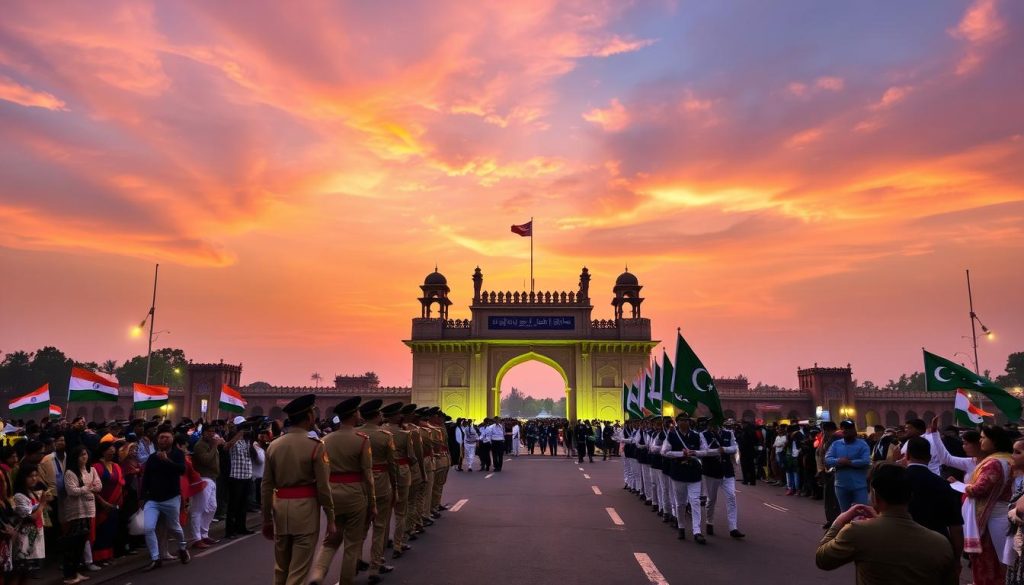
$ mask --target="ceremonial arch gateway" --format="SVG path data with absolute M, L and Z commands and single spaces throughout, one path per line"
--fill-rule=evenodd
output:
M 641 284 L 628 270 L 616 279 L 611 302 L 615 314 L 612 320 L 593 320 L 589 290 L 590 274 L 586 267 L 580 273 L 578 289 L 570 292 L 483 291 L 483 274 L 478 267 L 472 277 L 474 289 L 470 319 L 449 319 L 450 289 L 444 276 L 436 271 L 427 276 L 421 288 L 421 316 L 412 320 L 412 338 L 404 342 L 411 350 L 413 358 L 412 401 L 418 404 L 439 404 L 451 417 L 467 417 L 477 420 L 499 414 L 502 377 L 514 366 L 532 360 L 547 364 L 560 374 L 564 384 L 568 418 L 622 420 L 622 384 L 650 362 L 650 352 L 659 342 L 651 339 L 651 321 L 641 316 Z

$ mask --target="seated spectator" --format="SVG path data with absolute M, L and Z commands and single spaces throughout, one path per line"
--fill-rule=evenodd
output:
M 826 533 L 816 552 L 816 564 L 820 569 L 832 570 L 851 562 L 856 564 L 856 584 L 861 585 L 919 585 L 954 584 L 958 582 L 953 552 L 947 539 L 915 522 L 907 510 L 911 495 L 911 485 L 904 466 L 889 464 L 880 464 L 873 469 L 870 480 L 872 506 L 856 505 L 840 515 Z

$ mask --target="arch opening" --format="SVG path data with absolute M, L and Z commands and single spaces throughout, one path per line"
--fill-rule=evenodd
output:
M 527 418 L 542 416 L 566 418 L 569 407 L 571 389 L 568 375 L 565 370 L 558 362 L 547 356 L 533 352 L 527 352 L 508 361 L 498 370 L 492 390 L 495 414 L 501 416 Z

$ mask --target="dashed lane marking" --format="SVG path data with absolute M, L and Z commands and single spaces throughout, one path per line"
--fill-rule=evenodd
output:
M 786 508 L 765 502 L 764 504 L 765 506 L 777 511 L 784 512 L 790 511 Z
M 484 477 L 486 478 L 484 479 L 491 479 L 489 478 L 493 477 L 494 473 L 490 473 Z
M 613 523 L 614 524 L 620 526 L 624 525 L 624 522 L 614 508 L 610 507 L 605 508 Z
M 197 554 L 192 554 L 190 555 L 192 559 L 201 558 L 212 553 L 222 550 L 239 543 L 255 535 L 256 534 L 241 536 L 229 542 L 215 546 Z
M 635 552 L 634 556 L 648 579 L 649 583 L 656 585 L 669 585 L 667 581 L 657 568 L 651 558 L 645 553 Z
M 577 468 L 581 471 L 584 471 L 584 468 L 582 467 Z
M 466 499 L 459 499 L 450 509 L 451 512 L 457 512 L 470 500 Z
M 591 488 L 595 495 L 602 495 L 602 493 L 598 486 L 591 486 Z
M 586 479 L 591 479 L 591 476 L 588 474 L 583 474 L 583 477 Z

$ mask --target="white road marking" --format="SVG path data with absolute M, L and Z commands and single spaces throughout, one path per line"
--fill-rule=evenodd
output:
M 495 474 L 493 473 L 489 473 L 489 474 L 485 476 L 485 479 L 489 479 Z
M 577 468 L 581 471 L 584 471 L 584 468 L 581 467 Z
M 591 486 L 591 488 L 593 491 L 595 495 L 602 495 L 602 493 L 598 486 Z
M 583 474 L 583 477 L 586 479 L 591 479 L 591 476 L 588 474 Z
M 255 536 L 255 534 L 238 537 L 229 542 L 212 547 L 197 554 L 192 554 L 190 555 L 192 559 L 201 558 L 209 554 L 222 550 L 239 543 L 250 537 Z
M 606 511 L 614 524 L 620 526 L 625 524 L 614 508 L 610 507 L 606 507 Z
M 788 512 L 788 509 L 780 506 L 775 505 L 765 502 L 764 504 L 765 506 L 780 512 Z
M 457 512 L 470 500 L 466 499 L 459 499 L 450 509 L 451 512 Z
M 657 568 L 647 553 L 642 553 L 636 552 L 634 556 L 641 567 L 647 578 L 650 583 L 656 585 L 669 585 L 667 581 Z

